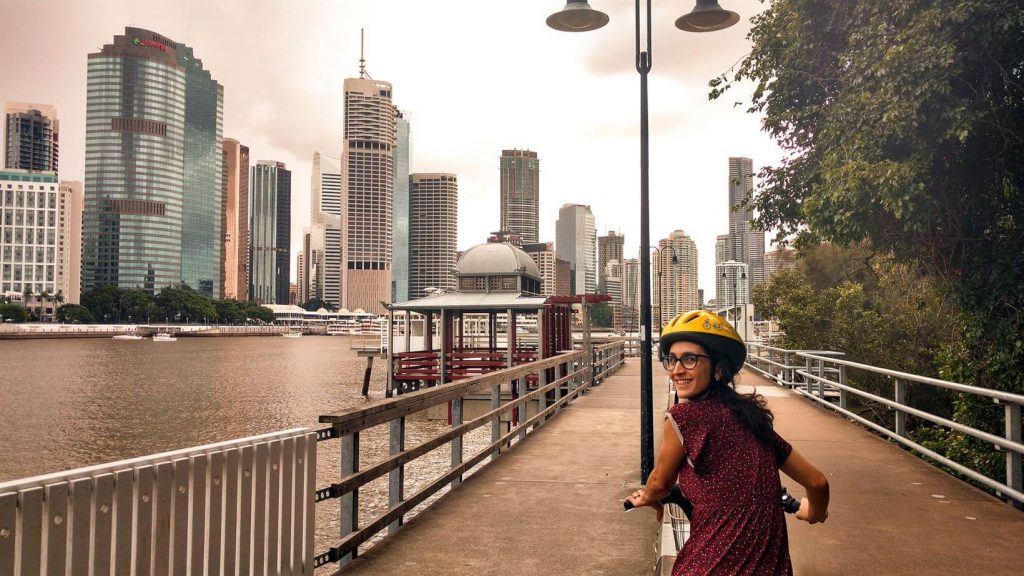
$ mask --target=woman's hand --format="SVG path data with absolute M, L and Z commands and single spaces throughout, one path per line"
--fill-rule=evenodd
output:
M 824 510 L 812 508 L 810 501 L 806 497 L 801 499 L 801 506 L 795 515 L 797 519 L 805 521 L 811 524 L 821 523 L 825 522 L 828 516 L 827 509 Z
M 636 491 L 627 498 L 627 501 L 631 502 L 635 508 L 646 506 L 654 507 L 656 514 L 656 520 L 659 522 L 663 519 L 664 507 L 659 500 L 650 500 L 647 496 L 647 491 L 642 489 Z

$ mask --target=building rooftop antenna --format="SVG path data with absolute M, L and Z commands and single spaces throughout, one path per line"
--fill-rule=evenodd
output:
M 361 28 L 360 47 L 360 56 L 359 63 L 360 61 L 359 72 L 361 79 L 372 78 L 365 70 L 364 47 L 364 41 L 365 29 Z

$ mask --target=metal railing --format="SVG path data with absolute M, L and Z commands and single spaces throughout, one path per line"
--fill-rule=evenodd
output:
M 593 346 L 593 365 L 594 383 L 599 384 L 609 375 L 615 372 L 625 361 L 625 346 L 623 341 L 617 341 Z
M 316 432 L 303 428 L 289 430 L 14 481 L 0 484 L 0 574 L 58 574 L 255 574 L 313 574 L 312 557 L 314 534 L 313 498 L 316 469 Z
M 981 484 L 1014 501 L 1014 506 L 1024 511 L 1024 476 L 1022 472 L 1022 458 L 1024 451 L 1022 440 L 1022 410 L 1024 396 L 927 377 L 858 363 L 833 357 L 842 353 L 823 351 L 789 350 L 748 343 L 747 366 L 768 378 L 807 397 Z M 989 443 L 1005 453 L 1006 465 L 1005 482 L 1000 482 L 944 456 L 912 440 L 907 433 L 907 416 L 912 416 Z M 974 395 L 1004 406 L 1005 434 L 1000 436 L 947 419 L 907 405 L 907 390 L 910 383 Z M 851 411 L 849 407 L 850 394 L 883 405 L 894 411 L 894 424 L 892 430 Z M 882 397 L 851 386 L 849 380 L 850 370 L 881 376 L 893 381 L 893 399 Z
M 407 513 L 446 486 L 456 487 L 471 468 L 497 456 L 515 440 L 520 441 L 591 386 L 594 372 L 607 374 L 621 363 L 621 343 L 614 343 L 602 348 L 592 366 L 585 351 L 566 352 L 560 355 L 375 402 L 362 409 L 334 415 L 321 416 L 319 420 L 332 426 L 318 432 L 320 440 L 339 439 L 342 477 L 338 482 L 317 491 L 316 500 L 340 499 L 340 543 L 314 557 L 314 565 L 319 567 L 329 562 L 339 562 L 343 566 L 358 554 L 358 548 L 387 527 L 389 535 L 398 529 Z M 411 448 L 405 448 L 406 416 L 446 403 L 450 403 L 451 429 Z M 446 444 L 451 445 L 451 467 L 413 494 L 405 494 L 405 465 Z M 360 432 L 383 423 L 389 426 L 390 448 L 388 458 L 365 469 L 359 469 Z M 359 490 L 368 483 L 388 475 L 388 509 L 378 517 L 361 524 L 358 514 Z M 488 424 L 491 428 L 490 443 L 477 453 L 467 458 L 462 447 L 465 434 Z M 489 410 L 469 421 L 463 420 L 463 401 L 472 394 L 490 391 Z M 527 403 L 537 402 L 537 413 L 527 419 Z M 512 412 L 508 430 L 503 432 L 502 414 Z M 512 395 L 502 395 L 502 384 L 511 387 Z

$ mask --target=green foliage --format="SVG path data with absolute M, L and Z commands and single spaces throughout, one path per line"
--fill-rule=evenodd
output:
M 612 308 L 605 302 L 600 302 L 590 307 L 590 316 L 592 325 L 602 327 L 609 328 L 614 325 L 614 321 Z
M 777 319 L 784 334 L 776 344 L 786 349 L 824 349 L 844 352 L 847 360 L 938 378 L 942 352 L 950 346 L 956 335 L 955 320 L 959 313 L 935 283 L 912 267 L 878 255 L 865 261 L 862 248 L 842 249 L 824 245 L 811 249 L 798 263 L 798 269 L 780 271 L 767 283 L 756 287 L 753 296 L 755 307 L 767 316 Z M 953 414 L 952 399 L 948 393 L 928 387 L 910 385 L 907 398 L 910 405 L 947 417 Z M 850 384 L 882 397 L 893 397 L 892 380 L 858 371 L 850 371 Z M 864 401 L 861 412 L 881 423 L 892 423 L 890 411 Z M 826 263 L 843 263 L 829 269 Z
M 108 285 L 104 285 L 91 290 L 84 291 L 81 296 L 81 305 L 87 308 L 98 323 L 115 323 L 119 322 L 121 318 L 119 305 L 121 297 L 121 290 L 114 286 Z
M 269 324 L 275 320 L 271 310 L 252 302 L 240 302 L 234 299 L 212 300 L 196 293 L 185 285 L 164 287 L 155 298 L 147 292 L 133 289 L 120 289 L 113 286 L 103 286 L 84 292 L 81 297 L 82 307 L 89 315 L 87 321 L 84 313 L 73 308 L 68 309 L 67 314 L 74 313 L 75 320 L 68 321 L 80 323 L 94 322 L 105 323 L 132 322 L 136 323 L 161 321 L 175 323 L 200 322 L 219 322 L 227 324 L 244 324 L 255 320 Z M 64 305 L 57 311 L 69 307 Z
M 954 297 L 960 313 L 948 318 L 943 327 L 953 335 L 937 358 L 942 378 L 1024 394 L 1024 137 L 1024 5 L 1018 0 L 907 0 L 903 2 L 779 0 L 754 19 L 750 37 L 754 46 L 731 79 L 722 77 L 712 82 L 713 99 L 743 80 L 755 83 L 749 109 L 763 114 L 763 126 L 787 153 L 782 164 L 762 170 L 759 192 L 753 202 L 761 229 L 777 229 L 780 237 L 806 247 L 823 239 L 839 244 L 864 243 L 900 262 L 911 263 Z M 942 438 L 946 453 L 978 464 L 984 473 L 1001 479 L 1000 459 L 982 444 L 950 432 Z M 955 417 L 968 425 L 1000 432 L 1002 415 L 998 406 L 958 398 Z M 943 311 L 923 309 L 924 313 L 940 315 Z
M 6 304 L 0 304 L 0 320 L 7 322 L 20 323 L 30 321 L 30 315 L 27 309 L 19 304 L 8 303 Z
M 274 315 L 272 310 L 254 303 L 250 302 L 244 310 L 246 317 L 266 324 L 271 324 L 274 320 Z
M 300 306 L 307 311 L 315 311 L 323 308 L 329 311 L 336 311 L 336 307 L 334 305 L 319 298 L 313 298 Z
M 155 299 L 155 303 L 163 312 L 166 319 L 173 322 L 213 322 L 217 320 L 216 308 L 211 300 L 196 293 L 186 286 L 169 286 L 162 289 Z
M 95 322 L 94 318 L 89 309 L 82 305 L 70 304 L 66 304 L 57 308 L 56 313 L 57 321 L 61 323 L 74 324 L 91 324 Z

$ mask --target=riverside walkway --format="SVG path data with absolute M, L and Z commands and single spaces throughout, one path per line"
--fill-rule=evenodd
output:
M 523 442 L 469 478 L 422 514 L 342 569 L 339 574 L 567 574 L 606 575 L 653 574 L 658 560 L 659 527 L 650 509 L 623 514 L 621 502 L 639 479 L 639 361 L 635 358 Z M 813 527 L 788 516 L 790 546 L 796 575 L 906 574 L 1019 574 L 1024 538 L 1024 513 L 946 474 L 846 420 L 746 370 L 741 376 L 742 385 L 758 387 L 776 416 L 776 429 L 828 476 L 832 493 L 829 521 Z M 784 478 L 784 482 L 798 498 L 803 489 Z M 660 410 L 655 409 L 656 431 L 660 429 Z M 664 382 L 656 366 L 656 382 Z

